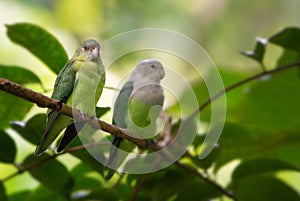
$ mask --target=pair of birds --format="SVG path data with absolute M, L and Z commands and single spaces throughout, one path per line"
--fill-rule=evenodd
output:
M 113 117 L 113 124 L 121 128 L 127 129 L 133 133 L 140 132 L 148 135 L 155 135 L 156 122 L 164 102 L 164 95 L 160 82 L 165 75 L 163 64 L 156 60 L 146 60 L 139 63 L 131 74 L 130 78 L 123 86 L 114 104 Z M 54 89 L 51 98 L 59 100 L 71 106 L 75 91 L 80 94 L 82 92 L 93 89 L 95 97 L 91 97 L 93 103 L 92 107 L 94 111 L 97 102 L 101 95 L 105 82 L 105 72 L 100 55 L 100 46 L 98 42 L 92 39 L 89 39 L 80 44 L 72 57 L 60 72 L 55 82 Z M 77 122 L 66 116 L 52 110 L 47 111 L 48 116 L 46 126 L 40 142 L 35 151 L 36 156 L 42 154 L 51 144 L 64 129 L 65 130 L 57 148 L 58 152 L 62 151 L 79 134 L 77 134 L 84 125 L 84 122 Z M 117 148 L 121 146 L 123 139 L 118 137 L 114 137 L 108 160 L 106 166 L 117 167 L 125 159 L 117 160 L 118 149 Z M 114 172 L 113 168 L 108 168 L 108 172 L 105 179 L 108 180 L 113 176 Z M 85 76 L 90 83 L 86 86 L 79 83 Z M 86 103 L 82 103 L 84 106 Z

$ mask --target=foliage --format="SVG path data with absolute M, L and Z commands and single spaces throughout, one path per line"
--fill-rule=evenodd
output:
M 16 173 L 3 179 L 0 183 L 0 200 L 61 200 L 161 200 L 210 200 L 214 198 L 230 197 L 230 191 L 234 194 L 236 200 L 296 200 L 300 198 L 295 186 L 276 176 L 278 172 L 287 171 L 297 174 L 300 170 L 299 152 L 300 148 L 300 96 L 299 92 L 300 80 L 296 73 L 298 69 L 292 68 L 270 76 L 264 65 L 266 47 L 270 42 L 283 48 L 283 54 L 276 60 L 279 65 L 291 64 L 299 59 L 300 51 L 299 47 L 300 29 L 296 27 L 289 27 L 275 34 L 268 39 L 259 39 L 254 50 L 243 54 L 260 63 L 265 73 L 260 75 L 266 79 L 258 79 L 247 85 L 247 94 L 239 89 L 242 85 L 237 85 L 237 93 L 228 92 L 228 117 L 220 141 L 214 150 L 207 158 L 200 160 L 194 150 L 199 150 L 202 144 L 203 136 L 197 136 L 190 150 L 176 163 L 161 171 L 142 175 L 128 175 L 117 177 L 110 183 L 104 183 L 103 166 L 94 159 L 83 149 L 72 151 L 70 157 L 74 157 L 81 162 L 70 168 L 68 162 L 57 160 L 66 153 L 58 154 L 50 153 L 37 157 L 33 155 L 34 150 L 22 161 L 16 160 L 16 151 L 23 151 L 18 147 L 15 139 L 7 133 L 6 129 L 11 128 L 22 137 L 22 140 L 36 145 L 44 128 L 45 114 L 38 114 L 23 122 L 26 115 L 33 105 L 0 91 L 0 162 L 16 167 Z M 7 26 L 7 35 L 14 42 L 24 47 L 47 65 L 56 74 L 67 60 L 66 54 L 63 47 L 55 37 L 42 28 L 32 24 L 19 23 Z M 40 79 L 32 72 L 21 67 L 0 65 L 0 76 L 23 85 L 30 83 L 41 83 Z M 32 191 L 25 191 L 8 194 L 5 183 L 13 178 L 19 176 L 28 171 L 32 179 L 38 181 L 38 186 Z M 219 185 L 216 176 L 220 170 L 234 160 L 239 160 L 238 164 L 234 169 L 229 182 L 223 186 Z M 245 78 L 237 73 L 221 72 L 226 85 L 228 80 L 237 80 Z M 203 87 L 203 82 L 195 82 L 194 91 L 199 95 Z M 100 118 L 110 108 L 99 108 L 96 112 Z M 178 124 L 174 122 L 172 130 L 178 130 Z M 200 96 L 199 102 L 203 101 L 206 97 Z M 73 141 L 73 147 L 77 146 L 79 142 Z

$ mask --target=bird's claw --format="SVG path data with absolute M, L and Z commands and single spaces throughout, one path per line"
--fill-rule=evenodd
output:
M 98 118 L 95 116 L 89 116 L 89 120 L 88 120 L 92 128 L 96 130 L 99 129 L 101 129 L 100 125 L 98 123 Z

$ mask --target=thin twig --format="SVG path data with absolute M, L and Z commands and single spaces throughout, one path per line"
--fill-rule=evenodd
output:
M 134 187 L 130 198 L 129 200 L 132 201 L 136 200 L 136 197 L 140 189 L 141 189 L 145 182 L 151 174 L 152 173 L 147 173 L 149 174 L 145 174 L 142 178 L 143 179 L 139 180 L 138 184 Z
M 20 174 L 21 174 L 26 171 L 30 170 L 39 166 L 54 158 L 55 158 L 64 154 L 71 153 L 86 149 L 88 147 L 92 147 L 102 145 L 105 143 L 92 143 L 94 144 L 82 145 L 76 146 L 69 149 L 61 153 L 58 153 L 51 155 L 50 156 L 39 161 L 33 163 L 24 167 L 20 166 L 18 167 L 18 171 L 8 176 L 1 180 L 3 182 L 7 181 Z
M 104 86 L 105 89 L 116 91 L 122 91 L 120 89 L 110 86 Z
M 185 164 L 178 161 L 176 161 L 175 164 L 184 169 L 188 171 L 194 175 L 200 178 L 204 181 L 212 186 L 220 192 L 226 196 L 230 198 L 235 201 L 239 201 L 238 200 L 232 192 L 229 192 L 221 186 L 215 182 L 206 177 L 196 170 L 189 166 Z
M 229 86 L 219 92 L 207 100 L 198 108 L 198 112 L 202 110 L 219 97 L 232 90 L 242 85 L 255 80 L 266 75 L 269 75 L 274 74 L 280 72 L 284 70 L 291 69 L 289 68 L 300 66 L 300 61 L 297 61 L 297 62 L 279 67 L 278 67 L 274 69 L 262 72 L 240 81 Z

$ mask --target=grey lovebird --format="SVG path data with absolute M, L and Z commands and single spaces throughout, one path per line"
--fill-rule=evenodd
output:
M 113 124 L 121 128 L 125 128 L 139 137 L 146 138 L 150 138 L 154 136 L 156 131 L 156 121 L 161 112 L 164 100 L 164 94 L 162 86 L 160 85 L 160 81 L 164 78 L 165 74 L 163 65 L 157 60 L 144 60 L 138 64 L 132 73 L 129 80 L 123 86 L 114 104 L 113 119 Z M 120 166 L 126 156 L 118 154 L 118 148 L 122 143 L 122 148 L 128 150 L 132 150 L 132 146 L 126 149 L 126 144 L 122 138 L 114 137 L 108 160 L 106 165 L 116 168 Z M 112 168 L 108 168 L 106 179 L 108 182 L 115 172 Z
M 96 40 L 90 39 L 80 44 L 76 50 L 74 55 L 59 73 L 55 83 L 53 92 L 51 98 L 57 99 L 70 106 L 72 106 L 72 100 L 74 97 L 74 90 L 78 94 L 84 91 L 93 90 L 95 98 L 91 97 L 93 105 L 89 107 L 92 108 L 86 113 L 92 113 L 102 92 L 105 82 L 105 70 L 100 57 L 100 45 Z M 39 155 L 45 151 L 57 137 L 61 132 L 62 130 L 66 128 L 64 135 L 60 143 L 58 150 L 59 151 L 63 150 L 72 140 L 77 134 L 76 128 L 81 129 L 84 123 L 80 123 L 77 127 L 72 119 L 55 111 L 48 109 L 47 113 L 48 115 L 46 126 L 40 142 L 35 150 L 35 154 Z M 90 77 L 88 87 L 83 84 L 77 84 L 82 80 L 89 79 L 85 77 Z

